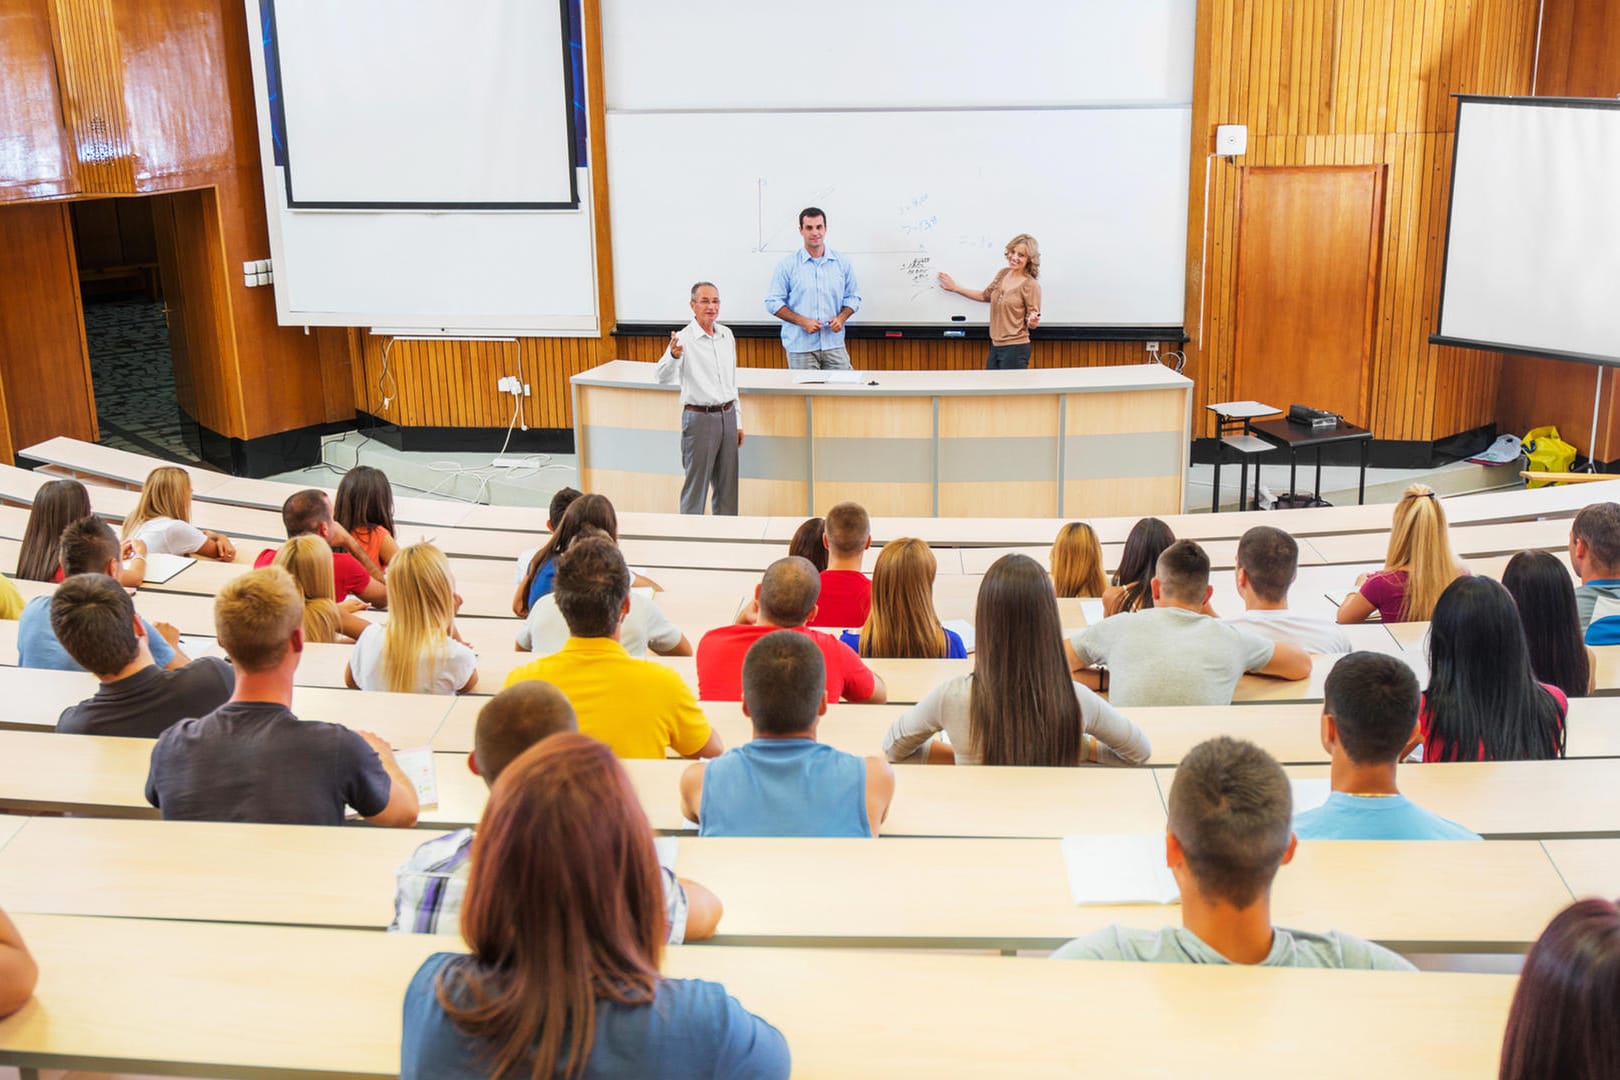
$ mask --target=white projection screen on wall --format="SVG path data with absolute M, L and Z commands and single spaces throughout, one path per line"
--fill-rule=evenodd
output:
M 1514 352 L 1620 367 L 1620 100 L 1460 97 L 1443 282 L 1435 343 Z

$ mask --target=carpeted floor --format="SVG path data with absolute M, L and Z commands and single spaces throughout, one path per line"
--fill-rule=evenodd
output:
M 87 302 L 84 309 L 101 444 L 190 464 L 200 463 L 200 444 L 195 424 L 178 407 L 168 333 L 162 303 L 137 299 Z

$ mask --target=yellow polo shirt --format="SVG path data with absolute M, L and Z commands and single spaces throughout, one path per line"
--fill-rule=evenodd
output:
M 712 730 L 692 691 L 677 672 L 654 661 L 634 658 L 613 638 L 570 638 L 560 651 L 515 668 L 504 682 L 507 687 L 532 678 L 552 683 L 567 697 L 574 708 L 580 732 L 607 744 L 618 757 L 663 759 L 669 746 L 684 755 L 692 755 L 706 744 Z

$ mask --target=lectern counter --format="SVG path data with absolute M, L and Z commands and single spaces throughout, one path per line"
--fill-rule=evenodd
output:
M 737 375 L 745 441 L 739 455 L 741 515 L 815 516 L 841 500 L 860 501 L 874 516 L 1021 517 L 1140 515 L 1181 513 L 1190 441 L 1192 382 L 1158 363 L 1139 365 L 1015 371 L 893 371 L 861 373 L 859 385 L 797 384 L 788 370 L 739 368 Z M 656 382 L 652 363 L 617 360 L 572 377 L 576 446 L 583 490 L 608 494 L 619 510 L 675 512 L 682 483 L 679 388 Z

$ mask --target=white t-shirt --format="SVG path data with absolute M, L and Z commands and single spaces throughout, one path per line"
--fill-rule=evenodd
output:
M 478 667 L 477 655 L 467 646 L 447 636 L 445 649 L 434 666 L 429 657 L 423 657 L 419 666 L 417 682 L 411 692 L 447 695 L 456 693 L 471 677 Z M 349 665 L 355 681 L 362 690 L 387 690 L 383 670 L 383 655 L 386 627 L 382 624 L 373 624 L 362 632 L 352 649 Z
M 666 651 L 679 643 L 683 632 L 668 619 L 655 602 L 638 591 L 632 591 L 629 611 L 621 625 L 619 641 L 630 656 L 645 658 L 649 650 Z M 542 656 L 559 652 L 570 637 L 566 622 L 557 606 L 554 592 L 538 599 L 516 635 L 518 645 Z
M 1333 621 L 1288 610 L 1248 610 L 1224 621 L 1275 641 L 1294 644 L 1311 653 L 1334 654 L 1351 652 L 1352 647 L 1347 635 Z
M 166 517 L 148 519 L 137 530 L 132 538 L 142 540 L 150 554 L 190 555 L 207 542 L 208 536 L 201 530 L 188 522 Z

